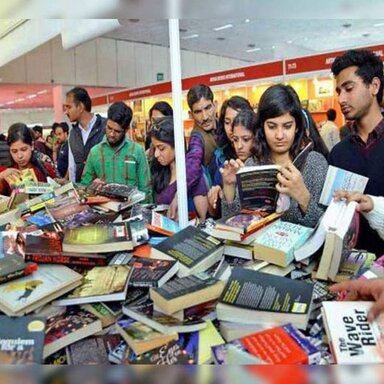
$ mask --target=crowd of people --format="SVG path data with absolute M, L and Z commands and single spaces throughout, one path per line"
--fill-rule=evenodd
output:
M 203 219 L 209 216 L 217 219 L 239 211 L 239 200 L 236 184 L 236 173 L 242 166 L 276 164 L 281 166 L 276 188 L 288 203 L 282 219 L 314 228 L 326 208 L 318 203 L 329 164 L 369 177 L 365 194 L 339 192 L 335 198 L 357 201 L 363 218 L 357 246 L 380 255 L 384 254 L 384 181 L 383 172 L 384 150 L 384 121 L 381 108 L 383 93 L 383 63 L 373 52 L 352 50 L 336 58 L 331 68 L 337 84 L 336 89 L 341 110 L 347 122 L 347 134 L 343 133 L 341 142 L 339 130 L 335 125 L 336 111 L 332 109 L 327 112 L 327 119 L 319 132 L 309 112 L 303 107 L 295 90 L 289 85 L 277 84 L 270 87 L 262 95 L 256 113 L 246 98 L 234 96 L 224 102 L 219 112 L 212 90 L 205 84 L 197 84 L 188 91 L 187 101 L 194 124 L 186 151 L 186 173 L 189 212 Z M 82 187 L 95 183 L 115 182 L 135 186 L 146 194 L 146 201 L 169 205 L 168 215 L 177 220 L 177 192 L 174 130 L 171 106 L 164 101 L 158 102 L 151 108 L 149 118 L 151 123 L 145 141 L 145 147 L 129 139 L 127 134 L 133 115 L 131 108 L 122 102 L 117 102 L 108 107 L 107 118 L 92 113 L 91 99 L 85 89 L 76 86 L 66 94 L 65 113 L 73 127 L 64 122 L 54 124 L 50 135 L 44 140 L 41 127 L 28 128 L 25 124 L 17 123 L 10 127 L 6 138 L 11 162 L 7 165 L 4 153 L 0 157 L 3 163 L 0 169 L 0 193 L 10 194 L 9 177 L 19 176 L 23 169 L 32 167 L 39 181 L 47 181 L 47 176 L 61 183 L 71 181 Z M 314 147 L 300 167 L 293 165 L 294 158 L 311 141 Z M 384 284 L 380 298 L 384 309 Z M 347 282 L 335 290 L 348 287 Z M 378 298 L 376 285 L 374 298 Z

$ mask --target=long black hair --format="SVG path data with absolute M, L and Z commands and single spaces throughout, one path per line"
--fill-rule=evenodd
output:
M 149 113 L 149 118 L 151 118 L 154 110 L 156 110 L 160 112 L 163 116 L 173 116 L 173 110 L 170 104 L 164 101 L 158 101 L 150 108 Z
M 232 131 L 235 127 L 239 126 L 243 126 L 246 130 L 250 131 L 253 135 L 256 135 L 257 116 L 253 110 L 251 109 L 245 109 L 240 111 L 238 115 L 234 118 L 232 125 Z M 254 155 L 256 151 L 255 144 L 252 149 L 252 155 Z
M 33 142 L 34 142 L 32 130 L 23 123 L 14 123 L 9 127 L 8 132 L 7 139 L 7 143 L 9 147 L 15 142 L 20 141 L 26 144 L 31 146 L 33 149 Z M 38 158 L 35 150 L 32 150 L 32 154 L 30 162 L 34 166 L 46 177 L 50 175 L 44 166 Z M 16 165 L 13 159 L 11 155 L 13 165 Z
M 272 157 L 270 148 L 268 146 L 264 130 L 264 124 L 266 120 L 278 117 L 288 113 L 295 119 L 296 127 L 296 131 L 293 143 L 289 151 L 292 158 L 296 157 L 303 145 L 309 142 L 306 133 L 304 120 L 298 96 L 294 89 L 288 85 L 278 84 L 270 87 L 263 93 L 260 100 L 258 109 L 256 127 L 256 156 L 260 162 L 264 164 L 272 162 Z
M 152 123 L 150 131 L 150 136 L 160 141 L 170 145 L 173 149 L 175 147 L 173 118 L 170 116 L 162 117 L 157 119 Z M 153 180 L 154 190 L 156 194 L 160 193 L 169 185 L 171 177 L 171 173 L 170 166 L 165 166 L 161 165 L 155 157 L 152 158 L 150 169 Z

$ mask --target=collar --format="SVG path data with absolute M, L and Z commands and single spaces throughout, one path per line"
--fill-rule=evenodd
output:
M 111 149 L 115 150 L 115 152 L 116 152 L 122 149 L 124 146 L 129 144 L 129 143 L 133 141 L 125 137 L 121 144 L 117 147 L 112 147 L 107 140 L 107 138 L 105 134 L 101 142 L 102 144 L 110 148 Z
M 351 133 L 352 139 L 356 142 L 364 143 L 364 145 L 367 145 L 376 140 L 384 135 L 384 117 L 370 133 L 369 132 L 368 138 L 366 143 L 362 140 L 358 132 L 358 129 L 356 123 L 353 123 L 352 127 L 351 128 Z
M 87 131 L 91 129 L 95 123 L 97 119 L 97 117 L 94 113 L 90 121 L 86 127 L 81 126 L 80 122 L 79 125 L 79 127 L 85 131 Z

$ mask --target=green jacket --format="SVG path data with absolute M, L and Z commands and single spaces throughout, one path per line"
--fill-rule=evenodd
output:
M 110 146 L 105 136 L 101 142 L 92 148 L 88 156 L 79 186 L 84 187 L 88 186 L 96 177 L 108 183 L 116 183 L 137 186 L 139 190 L 146 193 L 146 197 L 145 202 L 152 202 L 152 189 L 150 173 L 148 163 L 143 148 L 138 144 L 126 138 L 120 146 L 116 148 Z

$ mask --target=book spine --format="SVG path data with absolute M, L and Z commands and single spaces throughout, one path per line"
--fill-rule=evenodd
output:
M 321 358 L 321 354 L 319 350 L 298 330 L 290 324 L 286 324 L 288 325 L 283 326 L 284 329 L 289 335 L 296 343 L 306 354 L 308 358 L 308 364 L 318 364 Z
M 25 261 L 31 261 L 37 263 L 54 264 L 58 264 L 67 265 L 92 267 L 95 266 L 103 266 L 107 265 L 107 258 L 92 258 L 85 255 L 80 257 L 63 255 L 58 255 L 52 256 L 54 255 L 34 254 L 25 254 Z
M 22 267 L 21 269 L 12 271 L 0 276 L 0 284 L 13 280 L 17 279 L 19 278 L 30 274 L 37 270 L 37 265 L 34 263 L 30 263 L 27 265 Z

